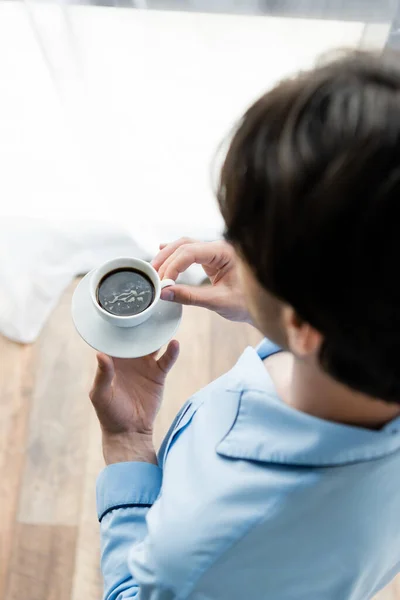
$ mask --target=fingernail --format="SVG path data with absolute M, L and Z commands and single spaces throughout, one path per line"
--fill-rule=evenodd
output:
M 173 291 L 169 289 L 166 289 L 162 291 L 161 295 L 161 299 L 167 301 L 173 301 L 175 296 L 174 292 Z

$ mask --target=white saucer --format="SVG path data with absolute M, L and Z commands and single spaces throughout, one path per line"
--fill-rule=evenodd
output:
M 135 358 L 147 355 L 158 350 L 173 337 L 179 326 L 182 316 L 182 309 L 181 305 L 160 300 L 155 311 L 151 317 L 141 325 L 129 328 L 123 328 L 111 325 L 101 318 L 95 309 L 90 296 L 89 285 L 93 271 L 84 277 L 75 290 L 72 301 L 72 316 L 76 329 L 85 342 L 96 350 L 113 357 L 122 358 Z

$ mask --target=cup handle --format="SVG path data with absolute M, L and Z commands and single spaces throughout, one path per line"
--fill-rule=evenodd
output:
M 161 281 L 161 289 L 165 289 L 163 288 L 170 286 L 175 285 L 175 281 L 171 279 L 166 279 Z

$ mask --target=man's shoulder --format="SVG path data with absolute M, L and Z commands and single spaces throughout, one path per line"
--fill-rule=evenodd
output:
M 366 451 L 365 432 L 352 431 L 337 425 L 318 421 L 292 410 L 280 401 L 265 375 L 250 355 L 248 363 L 243 363 L 240 371 L 218 380 L 194 396 L 179 414 L 167 442 L 161 496 L 147 515 L 152 554 L 158 576 L 165 586 L 176 591 L 176 598 L 189 598 L 193 590 L 204 589 L 204 597 L 244 597 L 248 580 L 254 582 L 250 597 L 262 597 L 262 590 L 274 597 L 287 598 L 287 572 L 295 582 L 308 581 L 332 591 L 331 597 L 339 597 L 334 548 L 341 547 L 348 569 L 346 573 L 350 581 L 359 565 L 372 564 L 375 559 L 371 549 L 388 547 L 392 542 L 386 533 L 390 529 L 383 527 L 379 537 L 375 524 L 384 506 L 385 523 L 397 527 L 397 509 L 400 490 L 394 478 L 387 475 L 397 470 L 400 458 L 390 453 L 379 461 L 374 459 L 380 448 L 377 442 Z M 216 594 L 221 580 L 234 582 L 230 596 Z M 315 578 L 315 568 L 319 563 L 323 572 L 336 573 L 331 582 Z M 384 560 L 377 570 L 384 573 Z M 282 572 L 281 564 L 287 565 L 288 571 Z

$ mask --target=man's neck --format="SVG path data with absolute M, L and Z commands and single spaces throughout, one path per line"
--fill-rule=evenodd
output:
M 325 420 L 373 429 L 379 429 L 400 414 L 400 405 L 385 402 L 354 391 L 339 383 L 319 369 L 317 365 L 297 359 L 285 352 L 274 355 L 265 360 L 265 365 L 274 383 L 280 397 L 285 403 L 300 411 Z

